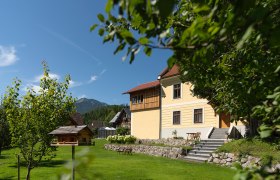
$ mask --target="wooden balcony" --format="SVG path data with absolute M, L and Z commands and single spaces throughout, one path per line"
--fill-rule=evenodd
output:
M 141 91 L 136 93 L 131 94 L 130 101 L 130 109 L 131 111 L 144 110 L 148 109 L 159 108 L 160 106 L 160 97 L 159 88 L 153 88 L 155 89 L 150 89 Z M 133 97 L 135 97 L 140 96 L 138 95 L 143 96 L 143 101 L 141 102 L 133 102 Z

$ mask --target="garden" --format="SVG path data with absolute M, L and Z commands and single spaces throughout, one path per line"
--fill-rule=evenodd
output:
M 220 167 L 215 165 L 186 162 L 181 160 L 176 160 L 160 157 L 156 157 L 139 154 L 126 155 L 111 151 L 104 150 L 104 145 L 108 141 L 96 139 L 96 146 L 78 146 L 76 149 L 77 152 L 76 157 L 77 162 L 76 173 L 76 179 L 211 179 L 232 179 L 235 173 L 235 171 L 229 168 Z M 71 151 L 71 147 L 59 147 L 55 153 L 57 155 L 51 161 L 45 160 L 41 162 L 40 166 L 32 170 L 32 174 L 31 179 L 61 179 L 62 177 L 70 179 L 71 171 L 71 160 Z M 17 179 L 17 163 L 16 154 L 20 151 L 17 149 L 11 149 L 9 150 L 4 150 L 0 159 L 0 179 Z M 24 179 L 26 174 L 26 167 L 22 163 L 20 174 L 22 179 Z

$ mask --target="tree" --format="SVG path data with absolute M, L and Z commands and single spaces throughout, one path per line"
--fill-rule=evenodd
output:
M 9 123 L 12 140 L 12 145 L 15 147 L 19 147 L 21 155 L 25 159 L 27 166 L 27 172 L 26 179 L 30 180 L 30 173 L 32 169 L 39 165 L 39 164 L 43 158 L 51 158 L 53 154 L 52 154 L 55 148 L 50 146 L 52 138 L 48 133 L 64 123 L 70 116 L 74 109 L 74 100 L 71 96 L 67 95 L 67 91 L 70 79 L 70 75 L 66 77 L 64 82 L 60 83 L 55 79 L 50 78 L 47 64 L 43 62 L 44 70 L 44 75 L 40 82 L 41 90 L 37 93 L 31 88 L 29 88 L 26 94 L 21 98 L 19 96 L 19 90 L 21 82 L 18 80 L 15 81 L 12 87 L 8 87 L 4 99 L 4 106 Z
M 99 13 L 98 18 L 101 23 L 98 33 L 104 37 L 103 42 L 112 42 L 117 41 L 118 45 L 114 53 L 127 49 L 126 57 L 130 57 L 130 64 L 134 61 L 135 56 L 142 48 L 147 56 L 151 55 L 153 48 L 168 49 L 173 50 L 173 55 L 167 60 L 170 67 L 176 63 L 180 66 L 181 79 L 194 84 L 193 94 L 199 97 L 207 99 L 216 111 L 231 113 L 234 120 L 242 120 L 246 119 L 249 123 L 251 136 L 255 134 L 257 125 L 264 122 L 259 113 L 254 113 L 256 106 L 261 106 L 279 85 L 280 67 L 280 22 L 279 18 L 280 12 L 280 1 L 274 0 L 251 0 L 247 1 L 239 0 L 235 1 L 221 0 L 212 1 L 188 0 L 160 0 L 156 1 L 146 0 L 107 0 L 106 10 L 107 17 Z M 259 134 L 265 138 L 273 134 L 275 138 L 280 136 L 279 128 L 280 122 L 274 118 L 279 117 L 280 113 L 272 115 L 267 114 L 274 127 L 268 125 L 258 130 L 268 132 Z M 99 25 L 95 24 L 91 27 L 92 31 Z M 119 13 L 114 12 L 113 8 L 117 8 Z
M 11 138 L 10 140 L 9 126 L 6 116 L 4 109 L 0 106 L 0 157 L 1 155 L 2 148 L 8 147 L 10 146 Z

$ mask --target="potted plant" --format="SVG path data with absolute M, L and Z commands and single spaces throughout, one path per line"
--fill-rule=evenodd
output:
M 176 139 L 177 137 L 177 130 L 173 130 L 175 131 L 172 131 L 173 138 Z

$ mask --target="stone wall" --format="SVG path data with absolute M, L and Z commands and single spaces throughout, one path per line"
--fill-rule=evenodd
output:
M 185 139 L 178 139 L 168 138 L 166 139 L 141 139 L 136 141 L 137 144 L 151 145 L 156 144 L 160 144 L 168 146 L 189 146 L 193 145 L 193 142 L 189 141 L 188 141 Z
M 222 152 L 220 153 L 212 153 L 209 159 L 208 160 L 209 163 L 212 163 L 224 166 L 232 166 L 233 163 L 239 163 L 244 168 L 249 167 L 247 168 L 257 167 L 261 167 L 262 165 L 261 158 L 259 158 L 247 155 L 244 156 L 236 155 L 232 153 L 226 153 Z M 267 170 L 269 171 L 276 171 L 277 169 L 280 170 L 280 163 L 278 163 L 270 167 L 272 168 Z
M 105 149 L 110 150 L 117 151 L 121 148 L 131 148 L 133 153 L 140 153 L 154 156 L 171 158 L 174 159 L 179 158 L 186 155 L 186 151 L 183 148 L 179 147 L 166 147 L 158 146 L 140 145 L 129 145 L 111 144 L 105 144 L 104 147 Z

